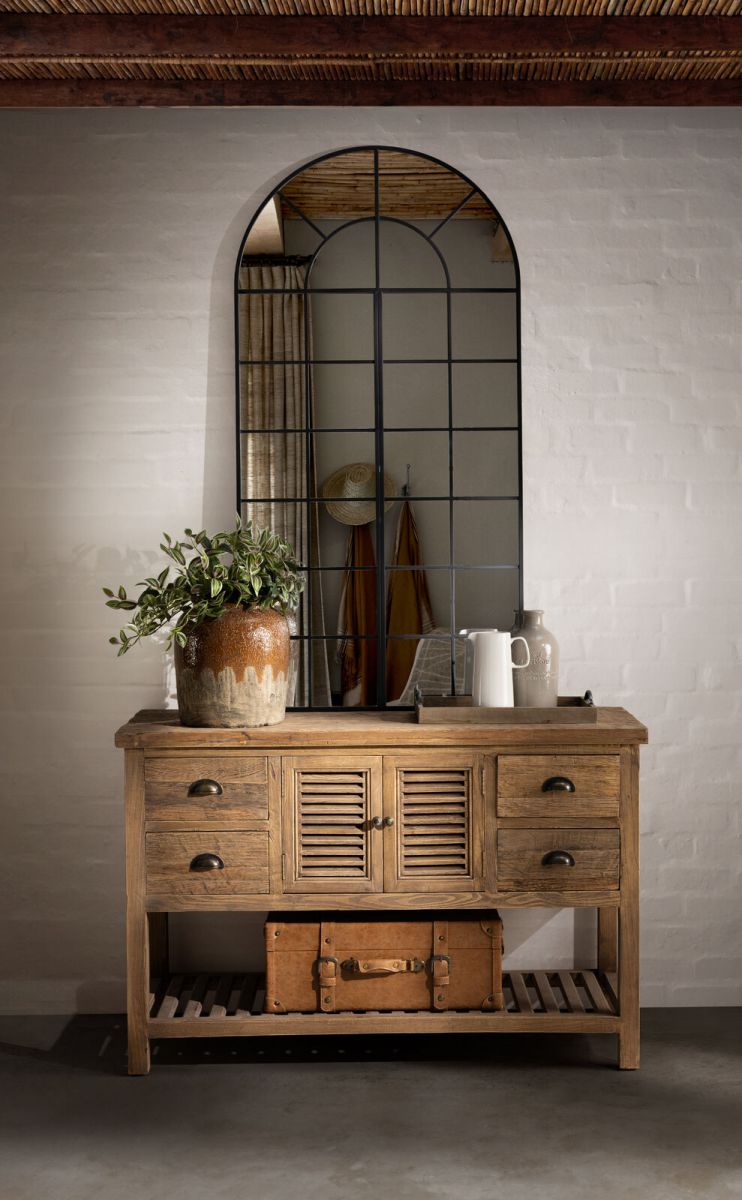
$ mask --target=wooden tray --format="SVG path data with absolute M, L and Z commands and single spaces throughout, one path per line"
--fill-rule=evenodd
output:
M 557 707 L 543 708 L 516 707 L 510 708 L 492 708 L 473 706 L 471 696 L 452 697 L 416 695 L 415 700 L 416 719 L 419 724 L 447 724 L 451 723 L 472 724 L 540 724 L 557 725 L 596 724 L 599 711 L 593 702 L 592 695 L 588 690 L 583 697 L 559 697 Z

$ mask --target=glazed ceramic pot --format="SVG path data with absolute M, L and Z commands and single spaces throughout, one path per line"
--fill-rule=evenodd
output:
M 256 727 L 275 724 L 284 719 L 289 668 L 290 637 L 286 616 L 274 610 L 235 606 L 226 609 L 220 616 L 195 627 L 189 635 L 185 647 L 175 646 L 176 684 L 181 723 L 191 726 L 230 727 Z
M 557 706 L 558 690 L 559 650 L 556 638 L 543 626 L 543 610 L 525 610 L 521 613 L 516 611 L 516 620 L 512 632 L 525 639 L 530 653 L 530 663 L 526 664 L 519 647 L 513 651 L 514 665 L 523 665 L 523 669 L 514 672 L 514 700 L 516 706 L 545 708 Z

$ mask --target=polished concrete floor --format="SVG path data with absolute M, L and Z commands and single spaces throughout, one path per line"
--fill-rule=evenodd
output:
M 558 1036 L 344 1039 L 158 1043 L 150 1077 L 126 1077 L 123 1021 L 115 1018 L 0 1018 L 0 1200 L 442 1200 L 731 1200 L 742 1196 L 742 1009 L 644 1011 L 642 1071 L 632 1073 L 615 1070 L 613 1039 Z

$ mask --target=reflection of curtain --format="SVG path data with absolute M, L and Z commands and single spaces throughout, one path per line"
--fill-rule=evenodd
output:
M 241 294 L 240 347 L 240 425 L 249 434 L 242 439 L 242 476 L 245 496 L 257 498 L 244 504 L 244 515 L 260 526 L 267 526 L 291 543 L 300 562 L 320 565 L 316 505 L 300 502 L 309 495 L 316 495 L 316 480 L 307 478 L 307 435 L 291 431 L 307 427 L 309 415 L 313 425 L 313 394 L 307 403 L 307 383 L 312 392 L 311 378 L 304 361 L 311 356 L 311 332 L 304 293 L 305 267 L 277 262 L 242 266 L 239 286 L 256 289 L 294 289 L 289 292 Z M 331 703 L 326 642 L 293 642 L 294 650 L 288 703 L 326 705 Z M 312 572 L 311 616 L 306 598 L 299 603 L 295 633 L 325 635 L 320 573 Z M 312 696 L 309 692 L 309 657 L 312 662 Z M 279 430 L 261 434 L 259 430 Z
M 338 653 L 341 669 L 342 702 L 344 706 L 375 705 L 377 700 L 376 597 L 376 569 L 357 569 L 375 567 L 374 548 L 369 525 L 352 526 L 349 533 L 347 556 L 339 614 L 339 634 L 342 638 Z M 375 640 L 360 640 L 363 635 Z
M 421 569 L 422 558 L 416 524 L 410 501 L 404 501 L 400 509 L 393 562 L 394 567 L 414 567 L 419 569 L 409 570 L 395 570 L 390 572 L 387 600 L 387 638 L 392 639 L 395 635 L 429 634 L 435 624 L 425 571 Z M 388 640 L 386 651 L 386 675 L 387 699 L 392 702 L 400 697 L 410 676 L 418 645 L 414 637 L 407 640 Z

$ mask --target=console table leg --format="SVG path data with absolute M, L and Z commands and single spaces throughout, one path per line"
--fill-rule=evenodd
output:
M 127 914 L 127 956 L 128 960 L 127 997 L 128 1061 L 128 1075 L 146 1075 L 150 1069 L 150 1053 L 147 1029 L 147 1007 L 149 984 L 149 962 L 147 921 L 146 912 Z
M 606 907 L 598 909 L 597 958 L 598 969 L 607 973 L 617 973 L 617 911 L 615 907 Z
M 153 975 L 159 977 L 167 975 L 169 968 L 169 914 L 165 912 L 150 912 L 148 916 L 149 952 L 150 969 Z
M 639 1065 L 640 1031 L 639 988 L 639 930 L 638 905 L 635 897 L 627 896 L 619 910 L 619 967 L 618 988 L 619 994 L 620 1028 L 618 1037 L 619 1067 L 623 1069 L 637 1069 Z
M 150 1054 L 147 1027 L 149 995 L 149 930 L 145 902 L 144 795 L 144 757 L 141 751 L 127 750 L 125 762 L 126 829 L 126 865 L 127 900 L 126 913 L 127 972 L 128 1073 L 132 1075 L 148 1074 L 150 1067 Z
M 618 981 L 620 1026 L 618 1038 L 619 1067 L 623 1069 L 637 1069 L 639 1065 L 640 1024 L 639 1005 L 639 840 L 638 817 L 638 748 L 623 752 L 629 758 L 622 773 L 621 814 L 622 838 L 621 867 L 621 901 L 618 912 Z

